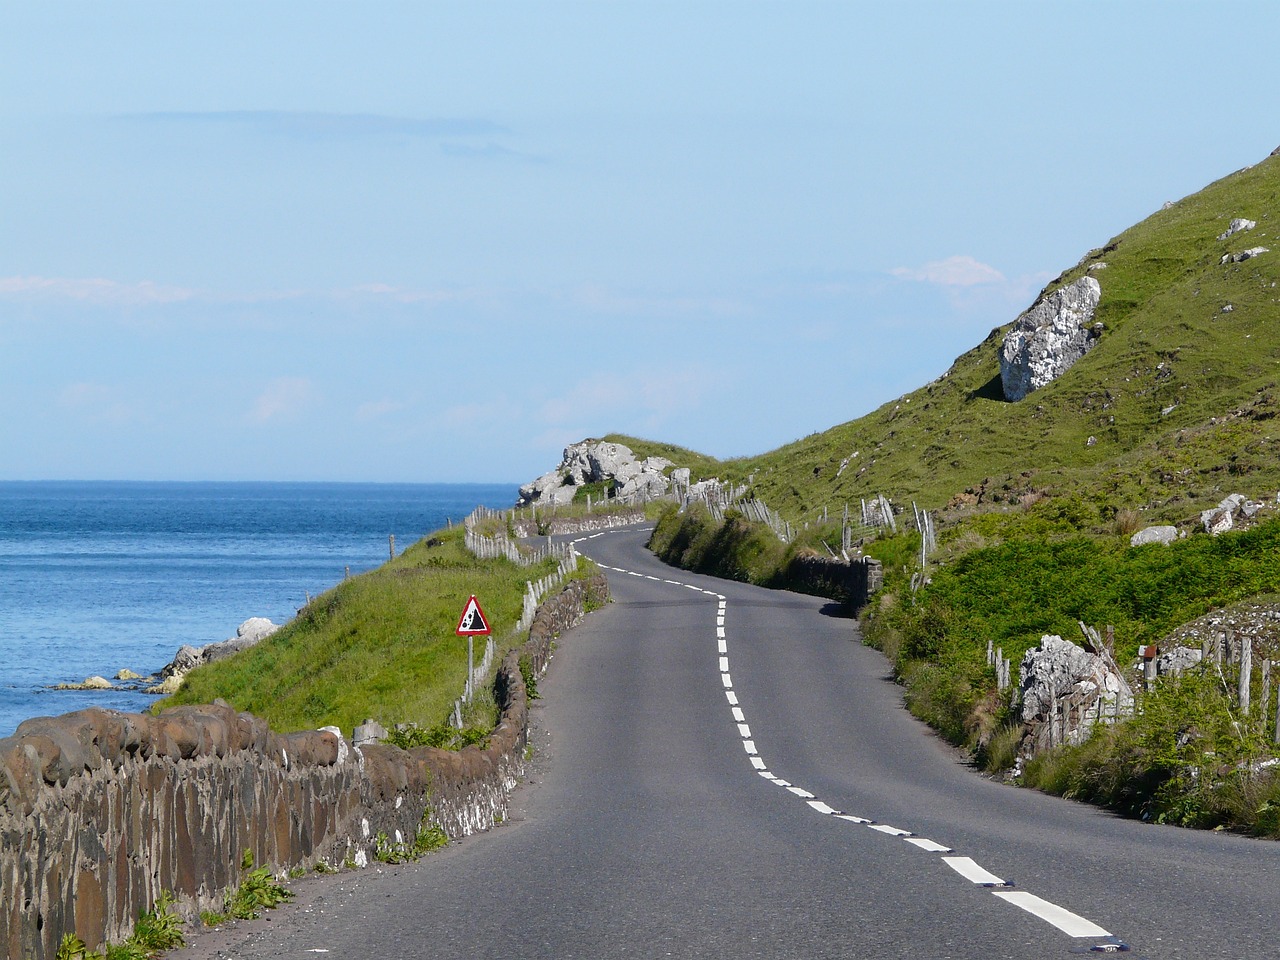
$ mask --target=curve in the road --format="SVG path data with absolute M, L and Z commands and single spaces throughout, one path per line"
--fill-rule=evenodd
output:
M 834 808 L 811 792 L 777 775 L 766 763 L 753 736 L 742 704 L 734 687 L 730 666 L 727 629 L 728 601 L 726 595 L 684 581 L 656 576 L 600 563 L 605 570 L 703 594 L 714 601 L 714 630 L 719 672 L 732 719 L 738 731 L 748 761 L 762 779 L 792 794 L 818 814 L 838 819 L 906 842 L 926 853 L 940 855 L 940 861 L 962 878 L 1051 925 L 1073 940 L 1072 953 L 1128 953 L 1129 945 L 1101 926 L 1059 905 L 1027 891 L 1014 889 L 1014 883 L 987 870 L 969 857 L 957 854 L 953 848 L 905 829 Z M 607 535 L 609 530 L 572 540 L 577 545 Z

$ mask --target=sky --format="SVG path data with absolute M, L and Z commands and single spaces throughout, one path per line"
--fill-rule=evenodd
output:
M 680 444 L 720 458 L 756 454 L 862 415 L 945 372 L 954 358 L 1027 308 L 1046 281 L 1151 212 L 1269 154 L 1278 144 L 1280 3 L 1140 2 L 538 2 L 35 3 L 0 1 L 0 480 L 64 479 L 523 482 L 557 466 L 565 444 L 615 431 Z

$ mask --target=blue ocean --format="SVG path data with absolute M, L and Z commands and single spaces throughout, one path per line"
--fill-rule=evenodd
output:
M 515 484 L 420 484 L 53 482 L 0 482 L 0 737 L 9 736 L 25 718 L 58 714 L 93 705 L 140 712 L 156 700 L 138 691 L 52 691 L 51 686 L 96 675 L 111 679 L 123 668 L 145 675 L 160 671 L 182 644 L 200 645 L 234 636 L 239 623 L 255 615 L 285 623 L 307 599 L 344 578 L 379 565 L 389 557 L 389 536 L 394 536 L 397 552 L 451 520 L 457 523 L 477 505 L 508 508 L 518 495 Z

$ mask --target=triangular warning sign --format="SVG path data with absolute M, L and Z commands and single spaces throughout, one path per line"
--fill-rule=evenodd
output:
M 487 635 L 491 633 L 489 625 L 476 597 L 472 595 L 469 599 L 460 619 L 456 632 L 460 636 Z

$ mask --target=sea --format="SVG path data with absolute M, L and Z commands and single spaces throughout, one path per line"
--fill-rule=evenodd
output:
M 243 620 L 259 616 L 284 624 L 306 601 L 350 575 L 372 569 L 389 559 L 392 535 L 397 553 L 430 532 L 460 521 L 479 504 L 500 510 L 514 504 L 516 484 L 396 484 L 232 482 L 11 482 L 0 482 L 0 738 L 10 736 L 25 718 L 60 714 L 94 705 L 138 713 L 157 701 L 139 690 L 67 691 L 52 688 L 96 676 L 112 679 L 124 668 L 143 675 L 158 673 L 184 643 L 196 646 L 232 637 Z

